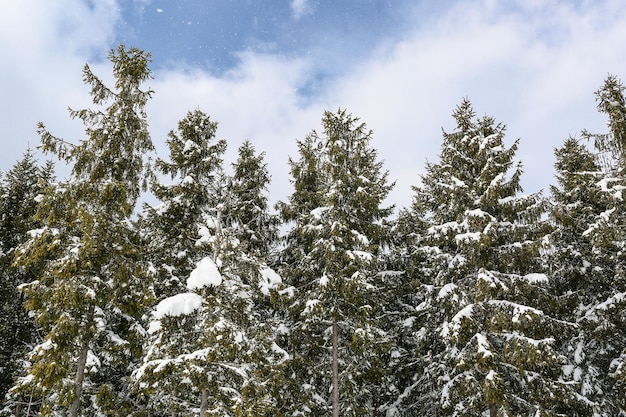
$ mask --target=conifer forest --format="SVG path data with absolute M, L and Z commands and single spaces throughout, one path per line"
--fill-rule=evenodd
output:
M 109 53 L 114 83 L 109 86 L 86 65 L 82 73 L 94 107 L 68 111 L 84 125 L 84 139 L 71 142 L 38 124 L 39 148 L 50 162 L 39 161 L 30 150 L 0 176 L 0 416 L 123 416 L 332 417 L 483 416 L 487 417 L 626 416 L 626 102 L 622 82 L 612 74 L 597 83 L 596 105 L 607 121 L 606 132 L 583 131 L 564 140 L 555 153 L 554 176 L 549 191 L 529 193 L 521 189 L 522 165 L 516 161 L 517 141 L 506 139 L 506 125 L 489 116 L 478 117 L 468 97 L 451 110 L 455 129 L 442 132 L 439 159 L 425 163 L 425 173 L 413 187 L 411 207 L 392 207 L 385 202 L 394 185 L 371 143 L 373 135 L 364 122 L 344 109 L 323 112 L 320 128 L 297 140 L 298 154 L 284 157 L 290 168 L 291 195 L 274 205 L 268 193 L 271 176 L 262 151 L 246 140 L 233 161 L 224 161 L 228 142 L 217 138 L 217 122 L 198 108 L 189 112 L 167 136 L 168 156 L 155 157 L 146 107 L 154 92 L 145 85 L 151 77 L 149 53 L 122 45 Z M 63 180 L 55 172 L 58 163 L 72 170 Z

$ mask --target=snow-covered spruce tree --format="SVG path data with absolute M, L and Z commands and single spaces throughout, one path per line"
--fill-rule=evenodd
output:
M 314 209 L 323 206 L 324 189 L 321 146 L 322 142 L 314 130 L 301 141 L 297 141 L 298 151 L 300 158 L 296 160 L 289 158 L 291 181 L 294 189 L 287 203 L 281 201 L 276 204 L 283 225 L 289 227 L 283 239 L 284 245 L 278 256 L 279 269 L 282 275 L 288 276 L 289 284 L 292 289 L 305 285 L 316 277 L 322 276 L 318 267 L 307 260 L 315 239 L 311 233 L 302 233 L 302 227 L 306 218 Z M 295 311 L 297 317 L 304 307 L 300 300 L 295 299 L 291 312 Z
M 279 409 L 282 415 L 303 415 L 307 412 L 312 414 L 317 408 L 313 399 L 317 394 L 310 388 L 321 386 L 316 382 L 317 378 L 324 380 L 325 376 L 320 374 L 309 362 L 309 358 L 325 357 L 325 347 L 318 345 L 303 337 L 297 329 L 301 324 L 301 314 L 305 306 L 306 299 L 294 297 L 295 288 L 304 288 L 321 276 L 321 266 L 311 263 L 309 255 L 312 250 L 314 239 L 310 233 L 301 233 L 304 221 L 311 211 L 322 205 L 323 199 L 320 142 L 318 135 L 314 132 L 297 141 L 299 159 L 289 158 L 291 181 L 294 189 L 287 203 L 281 201 L 276 204 L 283 225 L 287 230 L 283 238 L 283 246 L 278 255 L 278 273 L 286 280 L 285 297 L 280 299 L 285 303 L 278 308 L 284 322 L 282 338 L 290 354 L 290 360 L 285 363 L 284 372 L 286 377 L 285 387 L 277 398 L 280 400 Z M 316 330 L 323 333 L 324 328 L 320 324 Z M 312 324 L 308 324 L 309 332 Z
M 86 138 L 73 145 L 50 134 L 42 124 L 38 125 L 43 149 L 71 165 L 70 179 L 46 190 L 39 203 L 36 219 L 43 226 L 30 233 L 30 238 L 18 251 L 16 262 L 20 267 L 29 268 L 45 261 L 45 265 L 34 281 L 20 287 L 26 297 L 26 308 L 34 317 L 43 335 L 43 341 L 28 354 L 27 374 L 19 380 L 14 390 L 26 396 L 31 395 L 43 401 L 40 412 L 44 416 L 61 414 L 73 417 L 98 413 L 110 415 L 131 414 L 133 410 L 126 386 L 128 374 L 141 352 L 142 327 L 139 321 L 146 304 L 152 297 L 146 286 L 140 241 L 131 221 L 147 170 L 144 158 L 153 148 L 147 128 L 147 120 L 144 108 L 153 91 L 141 89 L 141 85 L 150 78 L 149 55 L 141 50 L 120 46 L 109 54 L 113 67 L 114 87 L 110 88 L 94 75 L 87 64 L 83 69 L 84 80 L 90 87 L 94 103 L 99 109 L 70 110 L 71 117 L 80 119 L 86 127 Z
M 238 159 L 233 165 L 234 173 L 228 184 L 228 191 L 230 206 L 226 214 L 225 223 L 233 228 L 241 244 L 244 252 L 258 257 L 267 258 L 275 248 L 278 237 L 278 217 L 270 214 L 267 194 L 267 188 L 270 182 L 270 175 L 264 160 L 264 153 L 256 155 L 254 147 L 250 141 L 245 141 L 238 150 Z
M 16 249 L 28 239 L 27 232 L 40 226 L 34 219 L 37 205 L 37 198 L 46 186 L 53 180 L 53 166 L 49 163 L 43 167 L 39 167 L 30 148 L 20 160 L 4 175 L 0 184 L 0 365 L 0 401 L 5 401 L 5 412 L 13 411 L 19 416 L 21 403 L 28 400 L 15 396 L 4 397 L 18 376 L 22 376 L 24 371 L 24 354 L 36 344 L 36 327 L 23 306 L 24 299 L 17 291 L 17 287 L 35 279 L 42 265 L 34 265 L 29 268 L 19 268 L 12 265 Z
M 265 153 L 255 154 L 255 149 L 250 141 L 246 141 L 238 148 L 238 160 L 232 164 L 234 172 L 228 183 L 224 215 L 224 227 L 235 239 L 236 247 L 230 248 L 223 256 L 223 272 L 241 277 L 242 283 L 247 286 L 253 304 L 249 312 L 241 308 L 244 328 L 251 345 L 247 360 L 254 364 L 249 371 L 249 375 L 242 390 L 242 405 L 240 415 L 277 415 L 285 382 L 283 370 L 288 354 L 278 346 L 284 344 L 282 338 L 284 322 L 281 310 L 289 292 L 282 291 L 282 279 L 271 268 L 275 261 L 278 241 L 278 216 L 270 213 L 267 192 L 271 179 L 264 159 Z
M 578 323 L 576 334 L 564 341 L 562 349 L 570 361 L 565 368 L 567 379 L 575 382 L 579 393 L 596 416 L 620 415 L 615 401 L 614 382 L 608 376 L 606 353 L 615 349 L 604 345 L 606 337 L 601 337 L 603 325 L 596 319 L 603 315 L 593 312 L 595 307 L 605 301 L 608 287 L 612 286 L 615 253 L 604 239 L 614 225 L 608 222 L 615 198 L 607 193 L 605 175 L 598 164 L 597 157 L 575 139 L 570 137 L 555 153 L 558 186 L 551 186 L 552 201 L 551 218 L 554 223 L 554 230 L 547 239 L 546 262 L 550 269 L 551 289 L 557 301 L 555 315 L 563 320 Z
M 415 222 L 415 231 L 424 235 L 413 240 L 419 245 L 412 250 L 414 258 L 421 262 L 411 270 L 423 284 L 424 301 L 415 308 L 414 321 L 417 350 L 415 382 L 403 402 L 408 407 L 418 404 L 436 415 L 468 416 L 486 413 L 491 417 L 517 415 L 556 415 L 569 412 L 567 405 L 575 395 L 560 379 L 563 358 L 554 350 L 555 340 L 569 328 L 544 313 L 541 308 L 549 299 L 544 283 L 547 279 L 539 270 L 539 240 L 545 232 L 541 218 L 545 205 L 539 194 L 519 196 L 521 168 L 518 164 L 510 173 L 517 143 L 506 149 L 503 142 L 505 127 L 487 116 L 476 119 L 470 100 L 464 99 L 452 114 L 457 124 L 454 133 L 444 133 L 440 162 L 427 164 L 421 187 L 414 187 L 415 195 L 412 210 L 403 214 L 406 223 Z
M 583 136 L 589 138 L 593 138 L 595 147 L 599 152 L 607 154 L 608 160 L 615 162 L 622 167 L 626 164 L 626 99 L 624 95 L 625 88 L 620 79 L 612 75 L 609 75 L 600 89 L 595 92 L 598 110 L 608 116 L 608 120 L 609 134 L 592 134 L 585 130 L 583 132 Z
M 261 201 L 262 196 L 251 196 L 242 185 L 237 193 L 232 193 L 228 185 L 234 183 L 224 177 L 221 158 L 226 146 L 224 141 L 213 142 L 216 126 L 206 115 L 196 110 L 179 123 L 179 134 L 171 133 L 169 142 L 171 162 L 158 161 L 157 165 L 163 174 L 170 174 L 177 182 L 173 185 L 154 184 L 155 194 L 162 199 L 161 205 L 154 208 L 148 207 L 145 222 L 147 240 L 155 240 L 155 249 L 151 254 L 158 279 L 165 278 L 166 289 L 153 311 L 149 342 L 143 364 L 133 375 L 136 390 L 147 398 L 154 413 L 165 410 L 172 415 L 181 415 L 252 416 L 271 415 L 272 403 L 266 383 L 271 377 L 271 361 L 281 362 L 285 353 L 273 343 L 271 322 L 256 305 L 265 297 L 269 297 L 281 280 L 266 266 L 262 252 L 246 253 L 254 241 L 241 240 L 248 236 L 235 219 L 248 200 Z M 240 184 L 250 184 L 249 175 L 257 176 L 259 171 L 239 172 Z M 256 213 L 263 218 L 270 218 L 264 208 Z M 260 157 L 259 168 L 264 166 Z M 257 190 L 261 193 L 264 183 Z
M 365 125 L 344 110 L 336 113 L 325 112 L 322 122 L 325 136 L 319 137 L 315 131 L 300 145 L 301 160 L 291 166 L 296 189 L 288 205 L 283 206 L 283 213 L 293 216 L 295 237 L 307 246 L 302 247 L 302 257 L 286 270 L 287 278 L 296 288 L 295 301 L 292 305 L 291 341 L 290 352 L 293 358 L 294 388 L 300 390 L 300 394 L 292 394 L 297 401 L 291 415 L 325 415 L 332 409 L 333 415 L 357 416 L 373 414 L 379 405 L 377 391 L 389 338 L 379 327 L 377 322 L 380 293 L 376 264 L 381 238 L 384 234 L 383 221 L 392 210 L 380 207 L 391 188 L 374 149 L 370 147 L 371 133 Z M 307 194 L 313 197 L 310 201 L 303 199 Z
M 624 143 L 626 136 L 624 86 L 615 76 L 609 76 L 602 87 L 596 93 L 599 110 L 609 116 L 609 134 L 593 135 L 585 131 L 584 136 L 595 139 L 598 161 L 604 172 L 597 185 L 603 192 L 605 200 L 609 200 L 604 211 L 596 211 L 594 219 L 583 233 L 591 241 L 593 257 L 583 292 L 584 302 L 580 311 L 579 321 L 583 330 L 576 352 L 577 365 L 586 370 L 595 383 L 587 385 L 588 394 L 594 401 L 596 415 L 626 415 L 626 398 L 624 394 L 626 353 L 626 335 L 623 323 L 626 309 L 626 214 L 623 203 L 626 184 L 626 162 Z
M 192 317 L 177 321 L 177 314 L 195 313 L 200 304 L 200 295 L 187 292 L 186 282 L 200 261 L 213 251 L 210 232 L 205 222 L 216 217 L 224 180 L 223 157 L 227 145 L 225 140 L 216 140 L 217 123 L 201 110 L 190 112 L 179 122 L 177 131 L 171 131 L 166 142 L 169 149 L 169 161 L 160 158 L 155 161 L 156 176 L 151 186 L 152 192 L 161 203 L 156 206 L 145 205 L 141 224 L 151 266 L 150 271 L 158 304 L 152 318 L 158 321 L 152 326 L 141 369 L 133 375 L 137 391 L 146 396 L 151 410 L 156 413 L 167 410 L 174 415 L 191 413 L 200 406 L 199 392 L 190 390 L 192 381 L 187 373 L 192 372 L 197 380 L 203 371 L 186 371 L 184 361 L 171 360 L 181 354 L 190 353 L 206 342 L 201 336 L 202 332 Z M 166 308 L 185 302 L 189 303 L 179 311 L 170 312 Z
M 386 270 L 382 273 L 386 282 L 384 302 L 383 328 L 388 332 L 393 341 L 384 394 L 384 409 L 387 417 L 413 416 L 417 413 L 432 416 L 438 415 L 437 378 L 425 372 L 432 372 L 434 367 L 426 369 L 425 365 L 431 365 L 432 353 L 442 346 L 441 339 L 435 331 L 426 331 L 433 322 L 431 315 L 432 311 L 424 308 L 431 294 L 426 290 L 434 287 L 425 283 L 430 277 L 423 267 L 430 254 L 419 245 L 426 229 L 419 226 L 423 222 L 407 209 L 402 209 L 399 216 L 390 229 L 389 247 L 385 259 Z M 421 354 L 420 360 L 416 360 L 416 353 Z
M 187 113 L 186 117 L 179 121 L 177 131 L 171 131 L 166 142 L 169 149 L 169 161 L 160 158 L 155 161 L 155 177 L 151 185 L 151 191 L 161 204 L 155 206 L 145 205 L 141 223 L 149 260 L 152 266 L 151 273 L 155 294 L 158 301 L 183 291 L 187 277 L 206 253 L 206 248 L 198 247 L 197 243 L 207 211 L 216 210 L 224 182 L 223 157 L 227 145 L 225 140 L 216 140 L 217 123 L 212 121 L 209 116 L 199 110 Z
M 605 212 L 608 208 L 610 200 L 600 187 L 600 182 L 604 175 L 593 154 L 575 138 L 570 137 L 564 143 L 562 147 L 555 150 L 556 161 L 555 165 L 557 185 L 551 186 L 551 206 L 550 215 L 555 227 L 549 236 L 546 254 L 547 264 L 550 269 L 552 291 L 560 297 L 556 312 L 562 318 L 568 321 L 575 321 L 579 312 L 577 311 L 584 295 L 583 291 L 589 284 L 591 275 L 599 271 L 592 266 L 595 256 L 588 230 L 590 225 L 596 222 L 598 215 Z

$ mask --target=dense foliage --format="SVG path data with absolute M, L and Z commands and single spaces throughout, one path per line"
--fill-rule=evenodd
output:
M 166 139 L 170 156 L 151 161 L 152 144 L 145 107 L 154 92 L 142 86 L 151 78 L 149 53 L 121 46 L 110 53 L 115 85 L 109 87 L 85 65 L 84 76 L 96 108 L 69 111 L 85 125 L 85 139 L 73 144 L 55 136 L 39 123 L 42 150 L 71 167 L 69 179 L 56 181 L 52 162 L 40 167 L 31 150 L 0 178 L 0 387 L 2 416 L 468 416 L 626 416 L 626 212 L 622 201 L 626 182 L 624 86 L 611 75 L 596 93 L 599 111 L 608 116 L 608 133 L 581 132 L 582 140 L 570 137 L 556 150 L 555 181 L 548 195 L 521 192 L 522 165 L 515 158 L 518 142 L 506 143 L 506 126 L 489 116 L 477 117 L 470 101 L 464 98 L 453 112 L 454 129 L 444 132 L 438 161 L 428 162 L 410 207 L 400 208 L 398 217 L 384 202 L 394 185 L 371 143 L 373 132 L 345 109 L 322 114 L 321 127 L 298 142 L 298 156 L 289 159 L 293 193 L 272 212 L 268 190 L 270 171 L 250 140 L 242 143 L 230 170 L 223 168 L 227 141 L 217 138 L 218 124 L 200 110 L 188 112 Z M 151 203 L 138 204 L 144 194 Z

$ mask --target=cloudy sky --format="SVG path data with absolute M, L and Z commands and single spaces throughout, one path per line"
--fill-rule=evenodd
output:
M 218 136 L 229 141 L 228 163 L 232 162 L 241 141 L 249 138 L 259 151 L 264 151 L 273 177 L 272 200 L 284 199 L 291 192 L 286 158 L 297 155 L 295 141 L 319 126 L 323 111 L 344 108 L 362 119 L 374 133 L 373 142 L 397 186 L 390 199 L 400 207 L 410 204 L 412 184 L 417 184 L 426 160 L 436 161 L 441 142 L 441 131 L 454 128 L 451 113 L 464 96 L 470 99 L 479 115 L 489 114 L 508 126 L 507 145 L 520 138 L 518 157 L 524 165 L 524 192 L 536 192 L 553 183 L 553 149 L 584 128 L 598 132 L 606 131 L 606 118 L 596 112 L 594 94 L 608 74 L 626 78 L 626 2 L 619 0 L 560 1 L 544 0 L 466 0 L 452 1 L 406 0 L 57 0 L 0 1 L 0 170 L 8 170 L 27 148 L 39 145 L 35 124 L 42 120 L 54 134 L 71 141 L 82 137 L 83 125 L 68 118 L 67 107 L 82 108 L 92 104 L 80 72 L 86 62 L 105 80 L 111 80 L 106 54 L 119 43 L 151 51 L 154 78 L 147 85 L 157 92 L 148 107 L 152 136 L 161 157 L 166 157 L 165 136 L 189 110 L 199 108 L 219 122 Z

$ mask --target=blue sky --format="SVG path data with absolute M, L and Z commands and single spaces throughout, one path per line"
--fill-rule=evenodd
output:
M 122 43 L 135 45 L 153 52 L 156 66 L 183 65 L 202 68 L 221 75 L 238 64 L 237 54 L 246 51 L 284 55 L 290 57 L 312 54 L 327 62 L 342 58 L 347 62 L 353 62 L 367 57 L 373 46 L 382 41 L 398 40 L 413 23 L 409 16 L 415 9 L 415 1 L 344 0 L 339 2 L 330 0 L 309 1 L 196 0 L 176 1 L 127 2 L 123 4 L 120 21 L 116 25 L 116 40 Z M 328 67 L 327 71 L 337 74 L 338 70 Z
M 296 155 L 296 141 L 319 126 L 323 110 L 345 108 L 363 120 L 374 132 L 373 142 L 397 186 L 390 199 L 400 207 L 410 204 L 411 186 L 418 183 L 426 161 L 436 161 L 440 150 L 441 130 L 454 128 L 451 113 L 464 96 L 470 98 L 478 115 L 489 114 L 508 126 L 507 145 L 520 138 L 518 157 L 524 165 L 523 185 L 527 193 L 544 190 L 553 182 L 553 149 L 580 130 L 605 131 L 606 119 L 595 111 L 594 93 L 609 73 L 626 78 L 626 3 L 620 0 L 566 1 L 532 0 L 473 0 L 436 2 L 428 0 L 267 0 L 89 0 L 0 2 L 0 82 L 1 170 L 9 169 L 28 147 L 37 146 L 36 123 L 42 120 L 55 135 L 74 142 L 83 136 L 83 125 L 68 118 L 67 107 L 78 108 L 92 106 L 87 88 L 82 82 L 81 69 L 86 62 L 104 79 L 110 81 L 110 67 L 105 57 L 119 42 L 152 52 L 154 77 L 148 84 L 156 93 L 148 108 L 152 137 L 160 156 L 167 157 L 164 138 L 188 110 L 199 108 L 219 122 L 218 136 L 229 141 L 226 163 L 233 162 L 238 146 L 248 138 L 265 156 L 273 177 L 272 200 L 283 199 L 290 193 L 287 158 Z

